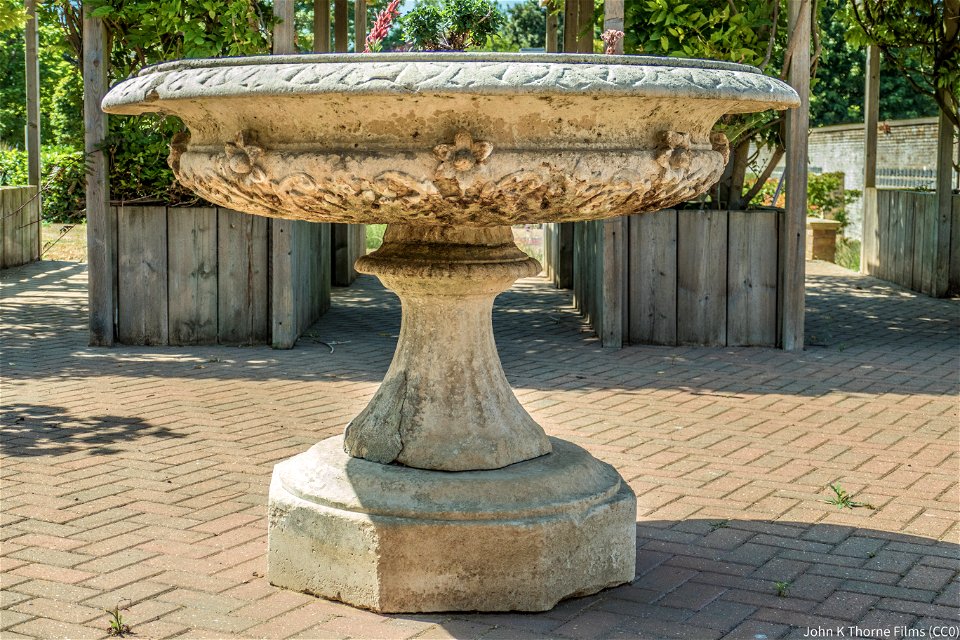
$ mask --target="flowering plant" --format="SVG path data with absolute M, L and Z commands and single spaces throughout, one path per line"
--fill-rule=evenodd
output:
M 386 38 L 393 23 L 399 16 L 399 10 L 402 0 L 391 0 L 384 10 L 378 14 L 370 31 L 366 38 L 364 52 L 367 53 L 381 51 L 382 45 L 382 41 Z

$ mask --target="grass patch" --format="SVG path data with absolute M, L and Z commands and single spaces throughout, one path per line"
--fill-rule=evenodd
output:
M 385 230 L 387 225 L 383 224 L 365 224 L 366 232 L 366 244 L 367 254 L 379 248 L 382 243 Z
M 837 265 L 850 270 L 860 272 L 861 241 L 840 237 L 837 241 L 835 259 Z
M 43 222 L 41 226 L 41 240 L 42 254 L 41 259 L 59 261 L 86 262 L 87 258 L 87 247 L 86 224 L 78 224 L 74 225 L 59 223 Z

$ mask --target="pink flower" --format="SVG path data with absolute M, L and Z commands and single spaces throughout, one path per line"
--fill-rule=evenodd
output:
M 403 0 L 392 0 L 385 9 L 378 14 L 374 23 L 369 33 L 366 38 L 364 53 L 379 51 L 382 40 L 386 38 L 393 22 L 399 15 L 399 7 Z
M 617 46 L 623 39 L 625 35 L 623 31 L 615 30 L 610 29 L 601 34 L 601 38 L 605 45 L 605 54 L 617 54 Z

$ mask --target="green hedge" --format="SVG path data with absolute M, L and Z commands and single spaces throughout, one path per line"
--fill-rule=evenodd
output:
M 42 218 L 46 221 L 62 223 L 82 222 L 85 217 L 85 174 L 83 152 L 63 147 L 46 147 L 41 154 L 42 178 Z M 24 185 L 28 183 L 27 152 L 14 149 L 0 149 L 0 186 L 15 185 Z

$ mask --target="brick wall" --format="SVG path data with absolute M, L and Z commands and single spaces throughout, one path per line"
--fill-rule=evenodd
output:
M 898 172 L 920 176 L 926 172 L 935 172 L 937 152 L 937 118 L 932 118 L 881 122 L 877 152 L 878 186 L 884 186 L 885 174 Z M 845 186 L 849 189 L 863 190 L 864 156 L 864 127 L 862 123 L 846 125 L 838 125 L 812 129 L 809 138 L 809 166 L 816 172 L 843 172 L 845 176 Z M 845 232 L 848 237 L 861 238 L 862 202 L 858 200 L 851 205 L 849 211 L 852 223 Z

